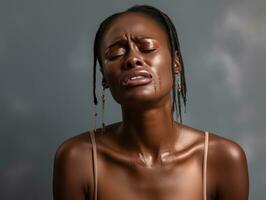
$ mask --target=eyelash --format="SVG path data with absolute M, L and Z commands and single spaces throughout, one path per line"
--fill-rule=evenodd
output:
M 151 49 L 144 49 L 140 51 L 144 53 L 149 53 L 155 51 L 157 49 L 153 48 Z
M 156 48 L 151 48 L 153 49 L 144 49 L 140 50 L 141 52 L 147 54 L 152 52 L 156 50 Z M 111 61 L 115 60 L 120 57 L 124 55 L 125 54 L 117 54 L 119 55 L 110 56 L 109 59 Z
M 121 56 L 123 56 L 121 54 L 119 55 L 117 55 L 109 57 L 109 60 L 112 61 L 116 59 Z

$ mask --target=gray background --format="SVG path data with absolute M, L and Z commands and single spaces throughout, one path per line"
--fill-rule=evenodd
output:
M 0 7 L 0 129 L 1 136 L 0 143 L 0 200 L 10 199 L 41 200 L 52 199 L 52 176 L 54 152 L 58 146 L 66 139 L 94 127 L 92 89 L 92 45 L 97 27 L 102 20 L 111 14 L 136 4 L 150 4 L 162 9 L 172 18 L 178 30 L 184 58 L 188 88 L 188 101 L 187 112 L 184 116 L 184 123 L 200 129 L 209 131 L 236 141 L 245 149 L 248 158 L 250 179 L 250 199 L 265 199 L 266 177 L 265 169 L 266 137 L 264 128 L 265 122 L 265 105 L 266 100 L 265 89 L 266 23 L 266 1 L 261 0 L 223 1 L 204 0 L 162 1 L 121 1 L 49 0 L 44 1 L 34 0 L 1 0 Z M 120 108 L 108 93 L 105 117 L 106 123 L 112 123 L 120 120 Z M 101 120 L 99 115 L 96 126 L 100 126 Z M 98 86 L 98 96 L 100 101 L 101 90 Z M 98 85 L 100 85 L 100 76 L 98 72 Z

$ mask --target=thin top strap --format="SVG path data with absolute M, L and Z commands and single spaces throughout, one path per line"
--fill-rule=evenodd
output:
M 98 185 L 97 181 L 98 177 L 97 176 L 98 172 L 97 174 L 97 151 L 95 137 L 95 133 L 94 131 L 89 134 L 90 136 L 90 137 L 92 144 L 92 154 L 93 170 L 94 186 L 94 200 L 97 200 L 97 187 Z
M 208 150 L 208 146 L 209 134 L 206 130 L 205 135 L 204 151 L 204 156 L 203 171 L 203 199 L 206 200 L 207 200 L 207 164 Z

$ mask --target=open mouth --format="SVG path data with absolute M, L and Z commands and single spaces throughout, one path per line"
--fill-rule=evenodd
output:
M 146 71 L 135 71 L 122 77 L 122 82 L 121 80 L 122 85 L 127 87 L 143 85 L 149 84 L 152 80 L 152 77 L 150 73 Z

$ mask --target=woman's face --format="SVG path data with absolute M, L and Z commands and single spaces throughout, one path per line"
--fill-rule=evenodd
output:
M 170 92 L 172 88 L 173 80 L 172 81 L 171 57 L 168 39 L 166 32 L 156 21 L 149 17 L 138 13 L 126 13 L 116 18 L 105 32 L 102 41 L 100 49 L 103 71 L 103 82 L 105 82 L 110 89 L 115 100 L 123 106 L 134 106 L 138 105 L 143 106 L 145 102 L 152 103 L 157 103 L 170 97 Z

